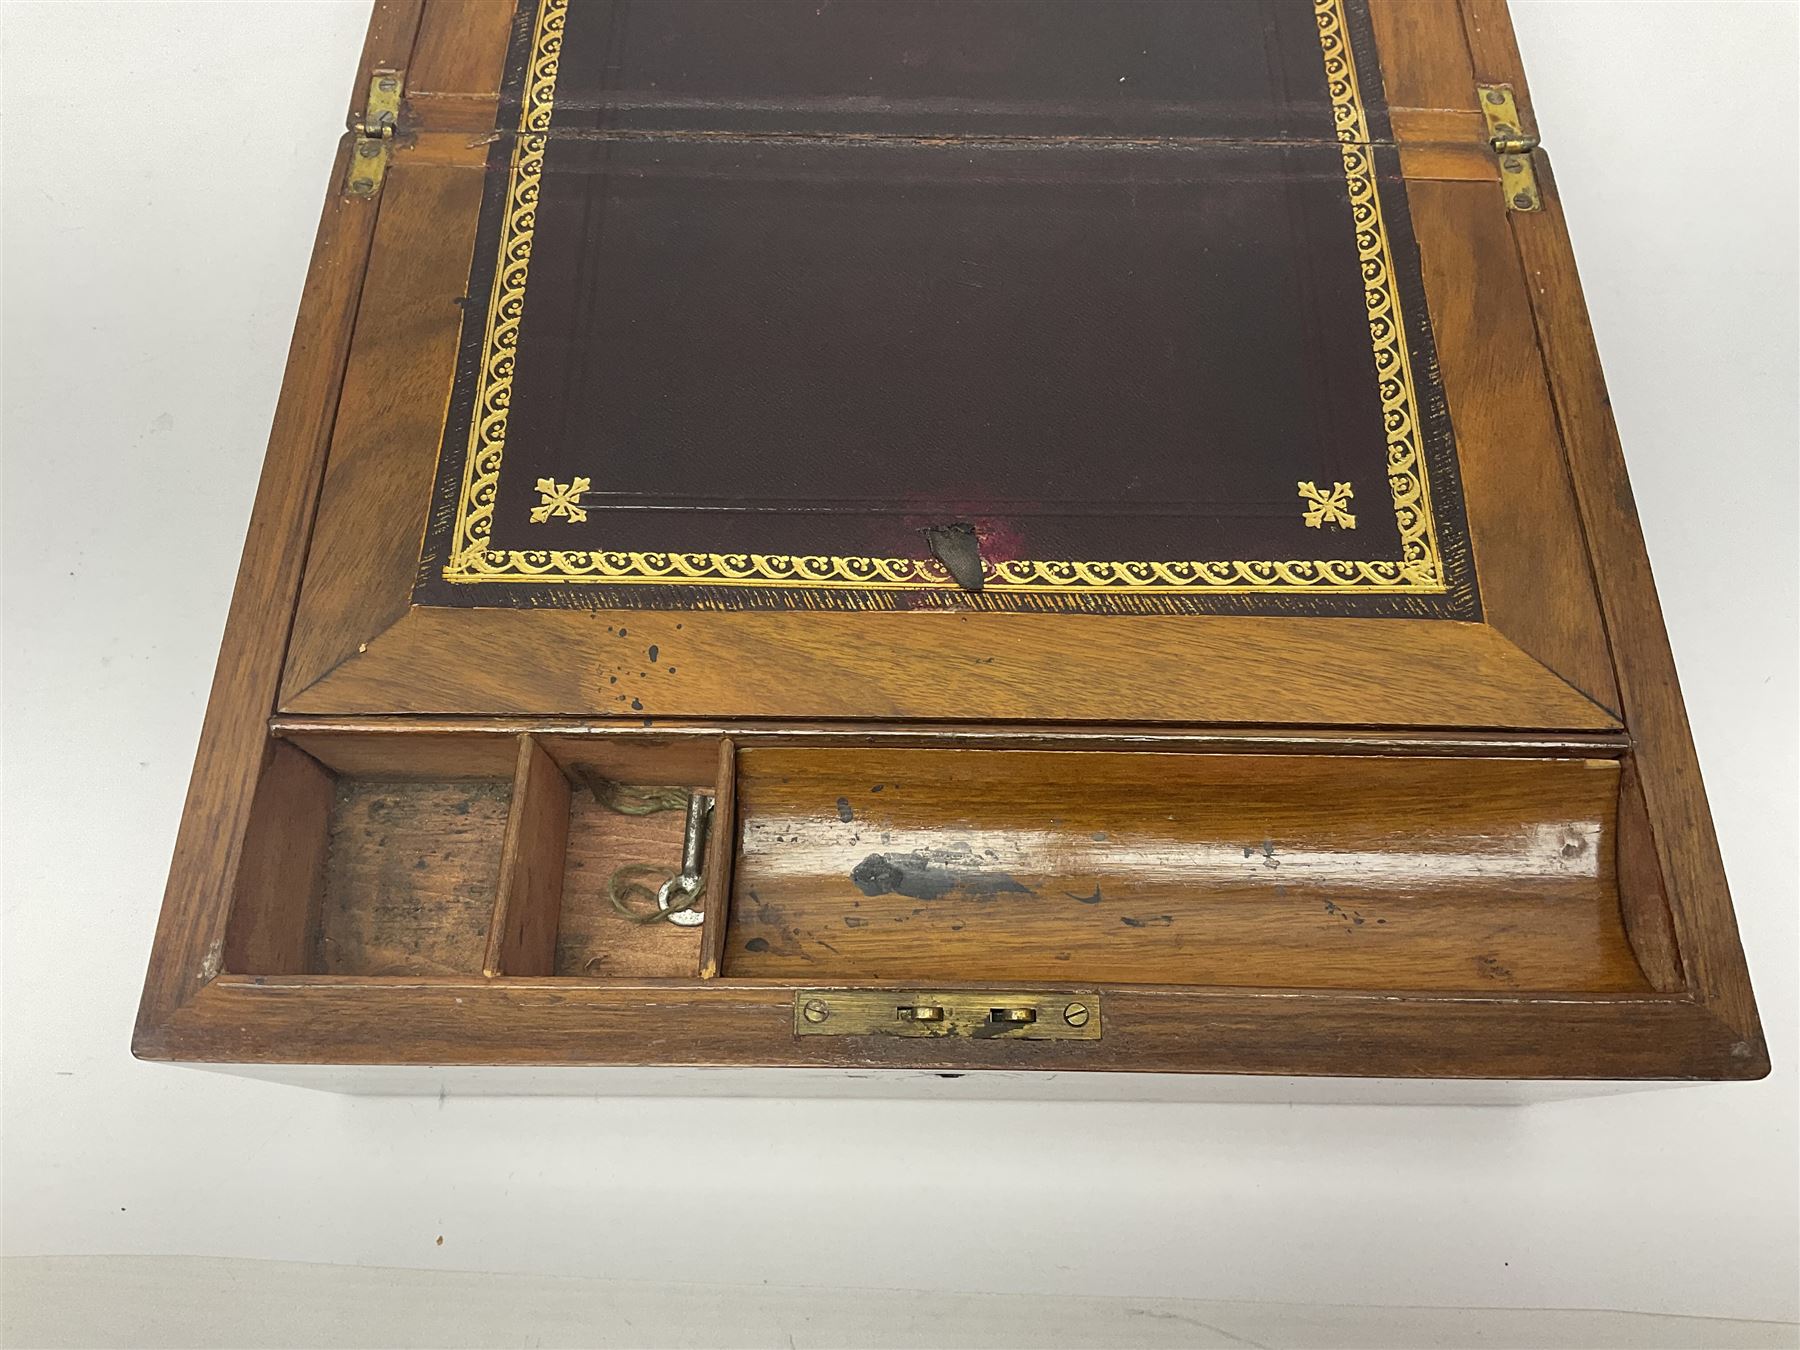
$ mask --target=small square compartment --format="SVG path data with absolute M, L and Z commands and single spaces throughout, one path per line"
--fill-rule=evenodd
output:
M 367 736 L 324 738 L 305 749 L 277 740 L 257 789 L 226 935 L 223 967 L 234 974 L 390 977 L 465 977 L 481 975 L 501 869 L 512 794 L 512 737 L 416 738 Z
M 612 883 L 620 868 L 636 864 L 668 876 L 681 870 L 687 794 L 697 790 L 716 794 L 710 832 L 729 832 L 729 793 L 719 794 L 722 737 L 634 738 L 630 742 L 554 735 L 523 738 L 515 780 L 514 830 L 486 972 L 491 976 L 541 976 L 594 979 L 694 978 L 703 971 L 704 926 L 636 921 L 613 905 Z M 619 794 L 641 800 L 670 788 L 666 802 L 653 810 L 621 810 L 614 803 Z M 722 911 L 725 891 L 708 870 L 708 892 L 700 908 L 704 915 L 716 895 Z M 648 900 L 640 893 L 626 902 L 648 913 Z M 653 875 L 638 879 L 654 889 Z

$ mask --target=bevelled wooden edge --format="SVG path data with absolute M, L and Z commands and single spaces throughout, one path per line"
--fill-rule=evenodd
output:
M 1530 306 L 1499 183 L 1411 182 L 1407 186 L 1445 396 L 1454 422 L 1469 536 L 1481 584 L 1483 621 L 1544 667 L 1616 716 L 1618 697 L 1593 577 Z
M 1741 1076 L 1760 1077 L 1768 1071 L 1767 1052 L 1669 642 L 1549 156 L 1541 149 L 1534 154 L 1544 209 L 1511 216 L 1585 531 L 1595 566 L 1628 731 L 1675 928 L 1679 956 L 1690 991 L 1749 1048 L 1744 1058 L 1759 1071 Z M 1504 0 L 1463 0 L 1465 24 L 1479 80 L 1512 85 L 1527 130 L 1537 129 L 1521 61 Z
M 456 339 L 462 320 L 460 295 L 468 277 L 487 151 L 468 137 L 410 133 L 396 150 L 382 190 L 381 224 L 369 253 L 351 361 L 339 394 L 341 412 L 329 452 L 283 680 L 284 701 L 357 653 L 359 647 L 406 615 L 417 570 L 427 495 L 450 394 Z
M 267 723 L 276 699 L 367 260 L 378 216 L 379 198 L 352 198 L 340 191 L 352 142 L 345 136 L 333 168 L 296 323 L 182 816 L 136 1024 L 134 1050 L 155 1040 L 162 1025 L 217 975 L 223 961 L 226 919 L 257 782 L 271 752 Z M 381 0 L 374 8 L 351 97 L 352 117 L 362 108 L 371 69 L 404 66 L 416 31 L 420 0 Z
M 225 1063 L 856 1066 L 948 1070 L 1111 1070 L 1313 1076 L 1563 1079 L 1743 1079 L 1767 1072 L 1760 1044 L 1740 1037 L 1707 1008 L 1683 998 L 1570 996 L 1525 997 L 1267 990 L 1188 990 L 1108 986 L 1104 1035 L 1091 1041 L 795 1037 L 792 983 L 730 980 L 583 981 L 481 980 L 431 982 L 225 975 L 141 1043 L 142 1057 Z M 408 1027 L 404 1040 L 390 1035 L 395 1024 Z
M 1235 617 L 1079 616 L 1079 622 L 1044 615 L 710 612 L 702 622 L 686 611 L 442 610 L 416 606 L 318 683 L 283 702 L 287 714 L 583 715 L 610 719 L 759 717 L 977 720 L 1165 722 L 1171 724 L 1402 726 L 1603 731 L 1618 728 L 1616 718 L 1490 626 L 1432 620 Z M 642 653 L 653 643 L 664 659 L 648 671 Z

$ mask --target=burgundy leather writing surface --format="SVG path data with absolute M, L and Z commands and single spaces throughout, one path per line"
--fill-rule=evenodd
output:
M 559 128 L 933 134 L 1191 134 L 1265 139 L 1330 135 L 1331 107 L 1320 73 L 1317 22 L 1310 5 L 1246 0 L 675 0 L 577 0 L 562 49 L 553 123 Z
M 1337 0 L 1225 3 L 699 0 L 525 3 L 490 180 L 418 599 L 427 604 L 1049 608 L 1117 612 L 1307 612 L 1471 616 L 1477 611 L 1455 466 L 1400 182 L 1370 61 L 1350 62 L 1360 16 Z M 974 538 L 973 576 L 934 545 L 948 526 Z

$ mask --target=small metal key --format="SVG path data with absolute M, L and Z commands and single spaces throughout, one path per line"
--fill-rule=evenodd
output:
M 703 883 L 702 870 L 707 833 L 714 802 L 713 794 L 696 792 L 689 797 L 686 817 L 681 871 L 663 884 L 657 895 L 658 908 L 665 912 L 670 923 L 682 926 L 698 926 L 704 921 L 702 911 L 693 908 L 670 911 L 674 895 L 678 892 L 689 897 L 699 895 Z

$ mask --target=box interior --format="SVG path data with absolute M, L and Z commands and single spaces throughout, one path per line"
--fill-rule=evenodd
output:
M 1642 824 L 1630 760 L 1601 756 L 1020 750 L 812 743 L 773 732 L 741 748 L 723 735 L 336 732 L 276 742 L 257 798 L 225 947 L 225 969 L 237 974 L 625 982 L 721 977 L 802 984 L 974 982 L 1608 994 L 1679 985 L 1662 890 L 1639 866 L 1619 872 L 1619 837 Z M 687 792 L 716 794 L 699 926 L 634 921 L 654 906 L 623 883 L 669 876 L 679 869 Z

